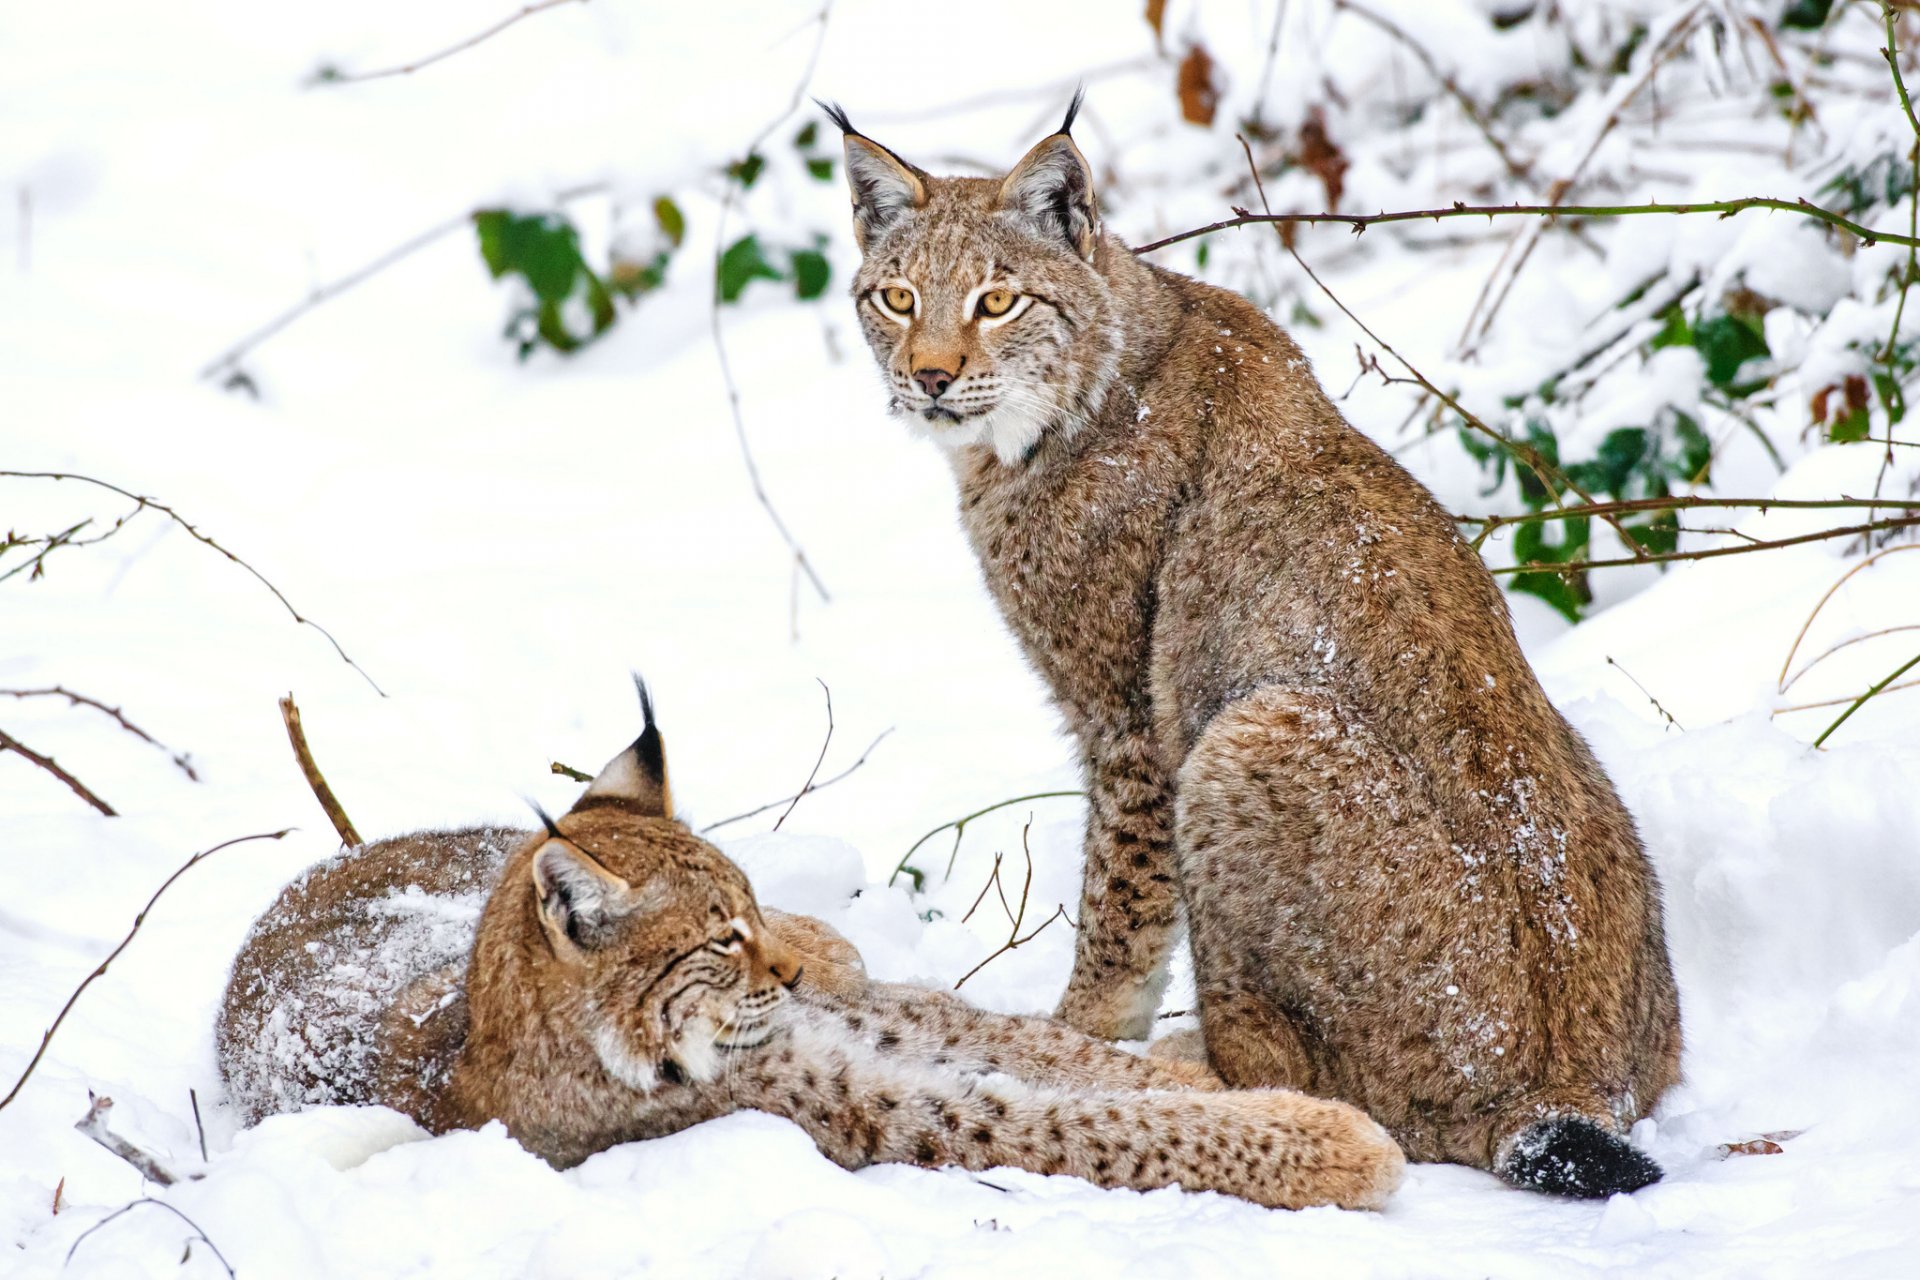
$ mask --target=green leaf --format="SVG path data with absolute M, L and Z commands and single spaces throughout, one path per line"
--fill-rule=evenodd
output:
M 1591 592 L 1585 588 L 1583 575 L 1575 575 L 1573 583 L 1558 573 L 1526 573 L 1513 576 L 1509 584 L 1512 591 L 1533 595 L 1546 601 L 1570 621 L 1576 623 L 1580 621 L 1582 608 L 1591 601 Z
M 1870 433 L 1870 418 L 1867 406 L 1862 405 L 1852 409 L 1829 425 L 1827 435 L 1831 443 L 1850 443 L 1866 440 Z
M 1875 370 L 1872 375 L 1873 384 L 1888 415 L 1890 428 L 1903 420 L 1906 409 L 1903 389 L 1897 379 L 1884 370 Z
M 1770 351 L 1757 321 L 1730 315 L 1720 315 L 1701 322 L 1694 330 L 1694 343 L 1705 361 L 1707 378 L 1716 386 L 1733 394 L 1742 394 L 1734 389 L 1734 381 L 1741 368 L 1748 360 L 1769 355 Z
M 678 247 L 683 243 L 686 227 L 683 213 L 670 196 L 661 195 L 653 202 L 653 210 L 657 225 L 672 246 Z
M 1817 30 L 1825 24 L 1832 7 L 1832 0 L 1792 0 L 1780 19 L 1782 27 L 1806 30 Z
M 1657 350 L 1669 347 L 1694 345 L 1693 333 L 1680 306 L 1675 304 L 1663 313 L 1663 327 L 1650 342 L 1650 349 Z
M 1689 483 L 1704 483 L 1709 480 L 1712 446 L 1710 439 L 1695 418 L 1678 410 L 1671 410 L 1675 436 L 1680 448 L 1679 466 L 1672 478 Z
M 1207 267 L 1210 254 L 1210 246 L 1203 239 L 1196 249 L 1196 269 L 1203 272 Z
M 807 169 L 813 178 L 819 181 L 828 182 L 832 180 L 834 175 L 834 161 L 829 157 L 808 158 L 805 162 Z
M 504 210 L 478 211 L 474 216 L 483 258 L 496 280 L 510 273 L 522 276 L 540 301 L 558 303 L 573 291 L 575 279 L 586 268 L 578 247 L 578 233 L 569 221 L 557 214 L 518 215 Z
M 729 165 L 727 171 L 728 175 L 740 184 L 743 189 L 752 187 L 764 168 L 766 160 L 756 152 L 750 154 L 742 160 Z
M 797 296 L 800 300 L 809 301 L 820 298 L 825 292 L 830 281 L 831 269 L 827 258 L 817 250 L 795 250 L 791 256 L 790 263 Z
M 717 285 L 723 302 L 736 302 L 753 279 L 781 280 L 784 276 L 767 259 L 755 235 L 748 234 L 735 242 L 724 251 L 717 265 Z
M 793 142 L 795 148 L 802 151 L 812 148 L 816 143 L 818 135 L 818 121 L 809 121 L 795 136 Z

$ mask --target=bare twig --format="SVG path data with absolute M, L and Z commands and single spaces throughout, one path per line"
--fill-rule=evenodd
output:
M 825 698 L 827 726 L 821 747 L 815 762 L 800 791 L 796 793 L 772 828 L 777 832 L 802 798 L 811 791 L 832 739 L 835 728 L 830 689 L 825 681 L 816 677 Z
M 1456 102 L 1513 178 L 1524 183 L 1532 178 L 1529 165 L 1515 158 L 1494 131 L 1490 122 L 1475 101 L 1460 86 L 1454 76 L 1442 68 L 1429 50 L 1393 21 L 1351 0 L 1332 0 L 1335 10 L 1346 10 L 1374 25 L 1407 48 Z
M 315 761 L 303 731 L 300 712 L 291 694 L 279 699 L 279 707 L 295 758 L 310 788 L 345 846 L 357 847 L 363 843 L 357 832 Z
M 1476 546 L 1483 543 L 1488 534 L 1503 527 L 1572 518 L 1716 508 L 1757 510 L 1763 514 L 1769 510 L 1880 508 L 1892 507 L 1920 511 L 1920 500 L 1835 498 L 1822 499 L 1731 498 L 1685 495 L 1603 502 L 1512 514 L 1475 515 L 1463 514 L 1453 516 L 1457 523 L 1483 526 L 1474 540 Z
M 578 782 L 591 783 L 594 779 L 594 775 L 576 769 L 557 761 L 552 761 L 550 765 L 550 772 L 556 775 L 563 776 Z
M 104 816 L 113 817 L 118 815 L 113 808 L 50 756 L 38 753 L 4 731 L 0 731 L 0 753 L 12 751 L 59 779 L 72 791 Z
M 1607 664 L 1620 671 L 1648 700 L 1654 708 L 1666 721 L 1670 727 L 1684 731 L 1684 727 L 1671 715 L 1651 692 L 1621 664 L 1609 655 L 1606 659 Z
M 1777 682 L 1777 691 L 1784 693 L 1788 682 L 1788 673 L 1800 646 L 1818 615 L 1846 582 L 1858 573 L 1887 556 L 1910 550 L 1920 550 L 1920 544 L 1909 543 L 1885 548 L 1866 557 L 1843 572 L 1822 595 L 1803 622 L 1783 662 Z
M 1798 671 L 1779 685 L 1779 692 L 1783 694 L 1821 662 L 1842 650 L 1857 644 L 1889 635 L 1920 630 L 1920 623 L 1883 627 L 1839 640 L 1810 660 Z M 1901 544 L 1906 547 L 1920 544 Z
M 1002 908 L 1008 910 L 1010 925 L 1008 939 L 955 982 L 953 990 L 957 991 L 969 980 L 995 959 L 1026 944 L 1054 922 L 1066 916 L 1064 904 L 1060 904 L 1052 915 L 1023 937 L 1020 933 L 1029 902 L 1033 875 L 1033 864 L 1029 841 L 1032 822 L 1031 817 L 1022 829 L 1022 846 L 1026 862 L 1026 872 L 1017 909 L 1009 909 L 1003 889 L 1001 894 Z M 988 882 L 963 921 L 971 915 L 985 895 L 986 889 L 999 884 L 1003 857 L 996 852 L 994 867 Z
M 1752 209 L 1776 209 L 1814 219 L 1855 235 L 1868 247 L 1882 242 L 1911 247 L 1920 245 L 1920 237 L 1873 230 L 1840 214 L 1815 205 L 1803 198 L 1793 200 L 1771 197 L 1746 197 L 1730 200 L 1693 203 L 1653 203 L 1626 205 L 1511 204 L 1507 205 L 1468 205 L 1458 201 L 1449 207 L 1383 212 L 1370 215 L 1330 213 L 1252 213 L 1236 209 L 1236 216 L 1171 235 L 1136 248 L 1135 253 L 1146 253 L 1216 232 L 1263 224 L 1340 224 L 1352 228 L 1357 234 L 1374 225 L 1465 217 L 1615 218 L 1632 216 L 1714 214 L 1725 218 Z
M 176 752 L 130 721 L 120 708 L 111 706 L 101 701 L 56 685 L 37 689 L 0 689 L 0 696 L 9 696 L 19 699 L 50 696 L 65 697 L 73 707 L 86 706 L 99 710 L 114 719 L 124 730 L 169 755 L 175 765 L 183 771 L 190 780 L 200 781 L 188 753 Z
M 363 73 L 324 72 L 315 78 L 318 84 L 349 84 L 411 74 L 480 44 L 520 22 L 543 11 L 571 3 L 586 3 L 586 0 L 537 0 L 479 33 L 447 48 L 409 63 Z
M 1797 704 L 1775 707 L 1768 712 L 1771 717 L 1851 704 L 1858 700 L 1859 695 L 1846 695 L 1837 697 Z M 1890 684 L 1878 690 L 1879 695 L 1914 687 L 1920 687 L 1920 677 Z
M 190 1086 L 189 1093 L 191 1110 L 194 1117 L 201 1158 L 203 1164 L 208 1162 L 209 1158 L 207 1149 L 205 1132 L 197 1097 L 197 1092 Z
M 45 1032 L 37 1050 L 6 1096 L 0 1099 L 1 1110 L 16 1098 L 41 1061 L 52 1038 L 85 990 L 105 973 L 138 933 L 147 916 L 163 894 L 191 868 L 212 855 L 233 846 L 257 840 L 280 840 L 293 829 L 286 828 L 275 832 L 255 834 L 228 840 L 195 854 L 177 869 L 161 884 L 135 918 L 126 936 L 75 989 Z
M 56 481 L 73 480 L 105 489 L 134 501 L 140 509 L 150 508 L 163 513 L 192 537 L 239 566 L 267 588 L 296 622 L 314 629 L 326 639 L 340 658 L 355 671 L 382 697 L 387 696 L 360 665 L 351 658 L 327 629 L 299 612 L 279 589 L 255 567 L 200 530 L 171 507 L 153 498 L 137 494 L 113 484 L 82 474 L 59 472 L 36 472 L 0 470 L 0 477 L 50 479 Z
M 796 800 L 808 792 L 804 791 L 791 797 L 781 797 L 750 810 L 716 821 L 701 828 L 700 834 L 704 835 L 719 828 L 754 817 Z M 840 772 L 809 787 L 807 791 L 817 792 L 825 789 L 844 779 L 862 766 L 872 751 L 895 730 L 890 727 L 878 735 L 854 762 Z
M 710 320 L 711 334 L 738 442 L 753 493 L 791 553 L 795 562 L 824 603 L 832 599 L 802 547 L 774 506 L 763 484 L 746 431 L 739 392 L 733 376 L 724 338 L 719 265 L 727 247 L 727 224 L 742 186 L 729 177 L 716 220 L 714 263 L 714 282 Z M 742 158 L 752 157 L 771 134 L 799 110 L 819 59 L 832 9 L 832 0 L 827 0 L 813 20 L 819 26 L 809 58 L 787 106 L 748 143 Z
M 161 1186 L 172 1186 L 181 1179 L 150 1153 L 111 1131 L 108 1124 L 108 1114 L 114 1104 L 110 1097 L 96 1096 L 89 1092 L 90 1104 L 87 1112 L 74 1128 L 136 1169 L 145 1179 Z
M 987 814 L 1028 801 L 1050 798 L 1084 798 L 1085 792 L 1077 790 L 1061 790 L 1017 796 L 997 802 L 956 819 L 941 823 L 914 842 L 892 872 L 888 881 L 889 887 L 907 870 L 908 862 L 916 851 L 934 836 L 945 830 L 952 829 L 956 835 L 947 870 L 947 877 L 951 875 L 953 863 L 966 828 L 970 822 Z
M 149 1197 L 142 1197 L 114 1212 L 89 1227 L 78 1236 L 70 1248 L 65 1261 L 69 1264 L 78 1248 L 84 1240 L 110 1223 L 141 1205 L 152 1205 L 170 1212 L 193 1230 L 195 1238 L 206 1244 L 232 1280 L 235 1276 L 234 1269 L 224 1255 L 200 1226 L 180 1210 L 163 1201 Z

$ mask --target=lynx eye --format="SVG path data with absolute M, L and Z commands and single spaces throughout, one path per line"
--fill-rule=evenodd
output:
M 914 297 L 911 289 L 895 286 L 883 289 L 879 292 L 883 303 L 889 310 L 901 315 L 910 315 L 913 309 Z
M 723 954 L 739 954 L 744 944 L 745 938 L 739 928 L 729 930 L 726 934 L 716 937 L 708 944 L 710 949 Z
M 997 317 L 1005 315 L 1013 306 L 1018 297 L 1012 292 L 1003 288 L 987 291 L 979 300 L 976 307 L 976 315 L 983 317 Z

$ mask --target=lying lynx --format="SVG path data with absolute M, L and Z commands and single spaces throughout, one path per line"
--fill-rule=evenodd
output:
M 1060 1017 L 1097 1036 L 1141 1037 L 1159 1000 L 1180 897 L 1191 929 L 1207 1055 L 1231 1086 L 1286 1085 L 1365 1106 L 1418 1158 L 1488 1166 L 1519 1185 L 1598 1196 L 1653 1181 L 1659 1169 L 1617 1136 L 1677 1079 L 1681 1035 L 1656 882 L 1629 817 L 1589 749 L 1549 703 L 1518 647 L 1502 594 L 1443 508 L 1387 454 L 1341 419 L 1291 339 L 1242 297 L 1151 266 L 1102 229 L 1092 172 L 1063 125 L 1002 178 L 934 178 L 857 132 L 838 109 L 862 261 L 852 293 L 896 415 L 945 446 L 958 483 L 962 521 L 1000 608 L 1079 739 L 1090 798 L 1080 936 Z
M 649 710 L 647 731 L 598 776 L 572 810 L 542 834 L 480 830 L 399 837 L 350 851 L 296 881 L 255 927 L 236 962 L 217 1032 L 229 1092 L 249 1117 L 321 1103 L 387 1103 L 437 1132 L 499 1119 L 526 1148 L 563 1168 L 617 1143 L 668 1134 L 733 1111 L 752 1108 L 792 1119 L 830 1160 L 851 1169 L 882 1161 L 1073 1174 L 1107 1187 L 1215 1189 L 1273 1207 L 1378 1207 L 1399 1181 L 1403 1156 L 1381 1129 L 1355 1108 L 1287 1091 L 1223 1092 L 1204 1069 L 1136 1057 L 1050 1021 L 985 1013 L 940 993 L 867 981 L 856 951 L 820 922 L 760 909 L 742 872 L 671 815 L 662 745 Z M 470 965 L 458 942 L 473 935 Z

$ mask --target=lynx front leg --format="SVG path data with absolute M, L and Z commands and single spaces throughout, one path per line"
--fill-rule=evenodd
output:
M 1130 733 L 1094 744 L 1088 755 L 1087 780 L 1089 799 L 1083 889 L 1073 972 L 1056 1016 L 1090 1035 L 1113 1039 L 1146 1039 L 1166 983 L 1166 962 L 1175 934 L 1178 906 L 1172 838 L 1173 788 L 1146 733 Z

